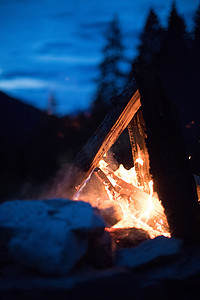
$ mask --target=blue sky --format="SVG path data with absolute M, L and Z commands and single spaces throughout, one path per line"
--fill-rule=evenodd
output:
M 103 36 L 107 23 L 113 18 L 114 14 L 118 14 L 121 24 L 127 55 L 132 59 L 136 54 L 139 35 L 144 25 L 145 19 L 150 7 L 154 8 L 162 22 L 165 26 L 171 5 L 172 0 L 103 0 L 99 1 L 87 0 L 0 0 L 0 38 L 1 42 L 0 53 L 0 90 L 3 91 L 43 110 L 47 109 L 48 98 L 50 94 L 54 95 L 57 101 L 57 114 L 62 115 L 72 113 L 78 110 L 86 110 L 92 101 L 95 89 L 94 79 L 98 73 L 98 64 L 101 60 L 101 51 L 104 41 Z M 187 25 L 191 28 L 194 13 L 200 0 L 176 0 L 178 11 L 185 17 Z

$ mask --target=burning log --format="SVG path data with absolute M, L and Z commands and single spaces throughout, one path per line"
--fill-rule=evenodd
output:
M 116 176 L 114 172 L 109 168 L 107 168 L 109 179 L 106 175 L 100 168 L 96 168 L 94 173 L 96 174 L 103 184 L 107 191 L 111 196 L 111 202 L 107 201 L 108 203 L 103 206 L 106 212 L 102 211 L 102 215 L 107 221 L 113 220 L 112 211 L 114 209 L 114 220 L 124 222 L 123 209 L 119 211 L 119 206 L 121 206 L 124 201 L 126 202 L 125 206 L 128 206 L 128 209 L 133 217 L 131 217 L 131 221 L 129 221 L 129 226 L 134 223 L 136 227 L 142 226 L 151 231 L 152 237 L 154 234 L 158 235 L 160 234 L 159 230 L 164 230 L 167 235 L 168 229 L 169 231 L 166 217 L 164 213 L 164 210 L 158 198 L 154 197 L 146 192 Z M 148 205 L 150 199 L 153 209 L 149 218 L 148 212 Z M 115 185 L 112 184 L 109 178 L 115 181 Z M 152 227 L 156 231 L 153 233 L 152 229 Z M 102 206 L 97 207 L 101 210 Z M 115 224 L 116 228 L 119 225 L 114 223 Z M 126 226 L 128 224 L 125 222 Z M 118 218 L 121 217 L 121 220 Z M 145 223 L 142 221 L 145 220 Z M 148 227 L 151 226 L 151 228 Z
M 144 230 L 139 228 L 112 228 L 106 230 L 109 232 L 112 239 L 112 247 L 117 249 L 122 248 L 127 248 L 134 247 L 138 245 L 142 242 L 148 239 L 150 239 L 150 237 L 147 231 Z
M 168 98 L 156 73 L 151 67 L 145 67 L 140 65 L 135 71 L 136 80 L 138 85 L 141 96 L 141 107 L 147 130 L 147 145 L 150 161 L 150 169 L 153 176 L 154 185 L 165 211 L 172 236 L 183 239 L 187 243 L 200 243 L 200 214 L 198 201 L 194 179 L 190 171 L 186 154 L 185 147 L 176 110 Z
M 103 200 L 105 201 L 100 202 L 98 206 L 99 212 L 99 213 L 103 218 L 105 222 L 107 228 L 109 228 L 113 226 L 119 222 L 123 219 L 123 213 L 122 209 L 118 203 L 116 201 L 114 202 L 107 200 Z
M 145 138 L 146 140 L 146 131 L 145 124 L 142 113 L 141 108 L 140 108 L 131 121 L 128 126 L 128 128 L 130 140 L 132 150 L 133 160 L 135 164 L 135 168 L 139 184 L 144 187 L 144 190 L 149 193 L 150 192 L 148 183 L 152 180 L 151 175 L 149 171 L 149 158 L 148 151 L 146 145 Z
M 76 191 L 84 182 L 89 176 L 93 170 L 97 167 L 99 162 L 103 156 L 110 148 L 115 142 L 130 122 L 135 113 L 137 112 L 141 105 L 140 100 L 140 95 L 138 90 L 132 85 L 127 88 L 125 92 L 120 95 L 113 101 L 116 105 L 112 109 L 105 118 L 101 125 L 99 126 L 94 134 L 78 154 L 76 158 L 73 166 L 66 175 L 63 184 L 60 184 L 59 189 L 57 193 L 59 195 L 71 198 L 75 195 Z
M 118 192 L 114 186 L 112 184 L 104 172 L 99 168 L 95 168 L 94 173 L 100 180 L 106 187 L 107 185 L 108 190 L 112 193 L 114 193 L 114 191 Z
M 148 190 L 146 182 L 153 177 L 155 189 L 162 202 L 165 211 L 172 236 L 183 239 L 187 243 L 200 243 L 200 215 L 195 183 L 192 175 L 188 167 L 187 158 L 185 154 L 184 145 L 175 108 L 173 106 L 167 97 L 163 88 L 155 73 L 151 68 L 140 67 L 135 73 L 139 91 L 133 88 L 134 93 L 130 88 L 116 99 L 115 106 L 106 117 L 95 133 L 77 156 L 73 167 L 71 168 L 59 190 L 58 195 L 73 198 L 76 192 L 81 190 L 90 178 L 93 171 L 98 165 L 103 156 L 115 142 L 126 127 L 129 125 L 129 132 L 135 166 L 140 158 L 144 165 L 143 169 L 137 166 L 139 182 L 144 187 L 143 191 L 116 178 L 117 186 L 115 186 L 104 177 L 103 181 L 105 181 L 111 192 L 116 194 L 116 199 L 120 197 L 132 208 L 140 207 L 143 202 L 153 196 L 144 192 Z M 164 224 L 166 219 L 162 209 L 157 211 L 154 209 L 153 213 L 155 218 L 164 217 Z M 149 226 L 145 224 L 145 230 Z M 143 218 L 143 213 L 139 218 Z M 140 113 L 138 111 L 141 106 Z
M 109 177 L 110 177 L 115 180 L 116 185 L 114 187 L 104 172 L 99 168 L 98 169 L 98 176 L 101 178 L 102 182 L 105 186 L 108 185 L 111 192 L 112 193 L 116 192 L 117 193 L 122 197 L 126 197 L 127 199 L 131 198 L 129 201 L 131 206 L 131 202 L 132 202 L 134 206 L 134 210 L 139 211 L 141 211 L 144 206 L 144 203 L 147 202 L 148 198 L 149 198 L 149 194 L 141 189 L 125 181 L 121 178 L 115 175 L 115 174 L 110 168 L 109 171 Z M 165 226 L 167 227 L 167 221 L 164 212 L 164 210 L 161 205 L 159 201 L 156 197 L 152 196 L 152 202 L 154 206 L 154 210 L 151 216 L 155 219 L 161 219 L 166 220 L 166 222 Z

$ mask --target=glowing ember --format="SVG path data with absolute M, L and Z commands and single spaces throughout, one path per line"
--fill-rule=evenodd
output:
M 153 180 L 151 180 L 148 185 L 149 185 L 150 190 L 150 194 L 147 200 L 147 206 L 144 213 L 140 216 L 140 219 L 145 218 L 146 220 L 150 218 L 150 215 L 151 213 L 154 209 L 154 205 L 152 201 L 153 189 Z
M 98 203 L 92 203 L 93 206 L 101 207 L 103 203 L 110 203 L 110 206 L 120 209 L 121 215 L 119 221 L 110 228 L 106 228 L 109 231 L 115 228 L 141 228 L 148 232 L 151 238 L 161 235 L 170 237 L 170 235 L 167 221 L 163 207 L 157 196 L 153 190 L 153 179 L 146 183 L 149 187 L 149 194 L 144 191 L 144 187 L 139 184 L 137 180 L 137 174 L 134 167 L 127 171 L 121 164 L 116 171 L 113 171 L 107 162 L 103 158 L 99 163 L 99 168 L 95 169 L 81 186 L 77 188 L 77 192 L 73 200 L 78 200 L 82 191 L 90 180 L 93 173 L 95 173 L 102 182 L 106 192 L 106 198 L 98 197 Z M 143 160 L 139 157 L 136 162 L 143 166 Z M 85 199 L 89 203 L 89 197 Z
M 139 165 L 143 166 L 144 162 L 141 158 L 137 158 L 135 162 L 141 164 Z
M 119 167 L 114 173 L 115 175 L 122 179 L 126 182 L 131 184 L 137 186 L 137 175 L 134 167 L 133 166 L 130 170 L 126 170 L 122 164 L 121 163 Z
M 164 213 L 164 210 L 157 196 L 153 195 L 153 179 L 148 183 L 150 191 L 150 195 L 143 191 L 143 187 L 140 186 L 137 181 L 137 175 L 134 167 L 127 171 L 122 165 L 114 172 L 110 169 L 108 164 L 104 160 L 100 160 L 99 166 L 105 174 L 115 188 L 116 190 L 110 191 L 109 187 L 105 185 L 106 190 L 110 201 L 120 206 L 123 213 L 123 218 L 116 224 L 111 228 L 133 228 L 131 227 L 141 228 L 147 231 L 151 238 L 161 235 L 170 236 L 166 217 Z M 121 190 L 118 193 L 116 187 L 120 188 L 122 184 L 125 188 L 124 182 L 128 184 L 127 189 L 132 192 L 128 194 Z M 143 166 L 143 159 L 138 158 L 136 162 Z

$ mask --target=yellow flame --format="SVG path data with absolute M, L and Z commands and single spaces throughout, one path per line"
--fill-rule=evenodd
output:
M 135 162 L 141 164 L 139 165 L 143 166 L 144 162 L 140 157 L 136 159 Z
M 109 164 L 102 159 L 99 163 L 99 167 L 105 174 L 112 184 L 114 188 L 110 189 L 110 186 L 108 182 L 103 183 L 106 191 L 108 199 L 106 197 L 106 200 L 111 202 L 113 206 L 120 206 L 122 214 L 121 220 L 117 223 L 111 228 L 131 228 L 135 227 L 144 229 L 148 232 L 151 238 L 153 238 L 159 235 L 164 235 L 170 237 L 167 221 L 162 205 L 158 198 L 153 191 L 153 179 L 148 183 L 150 191 L 148 195 L 142 188 L 139 184 L 137 180 L 137 174 L 134 166 L 131 170 L 126 170 L 121 164 L 115 172 L 110 168 Z M 92 175 L 92 172 L 89 177 L 85 181 L 78 189 L 76 194 L 73 200 L 78 200 L 83 189 L 90 179 Z M 142 165 L 143 161 L 138 158 L 136 162 Z M 99 200 L 97 201 L 104 201 L 104 198 Z
M 105 170 L 107 169 L 108 165 L 103 159 L 99 161 L 99 165 L 100 169 Z
M 162 205 L 158 198 L 153 197 L 153 179 L 148 183 L 150 192 L 149 195 L 144 192 L 145 198 L 141 204 L 141 208 L 139 212 L 134 209 L 134 205 L 130 205 L 134 200 L 134 195 L 128 200 L 121 195 L 114 191 L 111 193 L 108 187 L 105 187 L 110 200 L 116 205 L 116 204 L 120 206 L 123 214 L 123 218 L 116 224 L 111 228 L 129 228 L 133 227 L 142 228 L 148 232 L 151 238 L 160 235 L 170 236 L 170 233 L 164 228 L 167 222 Z M 115 176 L 132 185 L 138 188 L 141 188 L 138 183 L 137 178 L 137 174 L 134 167 L 127 171 L 121 164 L 118 169 L 114 172 Z M 117 182 L 113 179 L 112 174 L 113 173 L 109 167 L 108 163 L 101 159 L 99 166 L 106 175 L 111 182 L 113 186 L 117 186 Z M 141 158 L 137 158 L 136 162 L 142 166 L 144 162 Z M 157 215 L 161 215 L 160 219 L 156 218 L 154 221 L 155 210 L 157 213 Z M 152 228 L 147 222 L 154 223 Z M 165 216 L 165 221 L 163 222 L 162 216 Z
M 151 180 L 148 184 L 150 189 L 150 193 L 148 198 L 147 201 L 147 206 L 144 212 L 140 217 L 139 219 L 145 218 L 147 221 L 150 217 L 151 212 L 154 210 L 154 205 L 152 201 L 153 191 L 153 180 Z
M 132 184 L 136 186 L 137 184 L 137 173 L 136 175 L 135 167 L 130 168 L 132 169 L 126 170 L 122 164 L 121 163 L 119 167 L 114 173 L 115 175 L 122 179 L 126 182 Z

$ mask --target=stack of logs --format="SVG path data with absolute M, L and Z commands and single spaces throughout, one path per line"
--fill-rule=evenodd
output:
M 169 100 L 163 87 L 155 71 L 149 66 L 138 66 L 135 70 L 136 83 L 132 82 L 125 92 L 118 96 L 114 102 L 115 106 L 109 113 L 89 141 L 81 150 L 63 182 L 59 187 L 58 194 L 65 197 L 73 198 L 77 191 L 98 165 L 103 156 L 116 141 L 126 127 L 128 126 L 133 155 L 133 159 L 138 157 L 143 159 L 145 166 L 145 172 L 138 171 L 138 182 L 148 182 L 149 177 L 153 179 L 156 192 L 163 205 L 169 226 L 170 232 L 173 237 L 182 239 L 185 243 L 194 244 L 200 244 L 200 213 L 197 194 L 194 179 L 188 167 L 188 160 L 185 149 L 179 122 L 175 107 Z M 138 199 L 147 197 L 143 192 L 134 187 L 130 186 L 116 178 L 119 185 L 118 190 L 109 183 L 110 188 L 115 192 L 121 194 L 125 193 L 129 198 L 129 192 L 137 194 Z M 101 171 L 96 170 L 99 177 L 108 184 L 108 180 Z M 141 119 L 144 119 L 145 131 L 141 125 Z M 144 188 L 148 192 L 148 186 Z
M 109 172 L 109 176 L 116 182 L 115 187 L 111 182 L 106 175 L 100 168 L 95 168 L 94 173 L 100 179 L 104 186 L 106 186 L 110 193 L 111 193 L 116 205 L 118 205 L 118 199 L 122 199 L 127 202 L 127 204 L 129 207 L 130 211 L 135 218 L 136 227 L 137 225 L 137 220 L 145 209 L 145 204 L 147 204 L 149 198 L 149 194 L 137 187 L 127 182 L 115 175 L 115 174 L 110 168 Z M 154 207 L 151 217 L 147 220 L 147 224 L 156 230 L 155 224 L 161 220 L 162 220 L 163 224 L 163 229 L 164 227 L 167 233 L 168 229 L 167 221 L 164 210 L 157 197 L 152 196 L 151 200 Z

